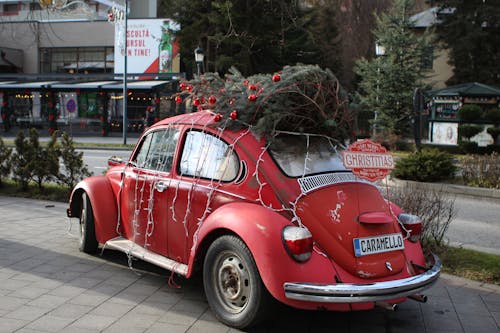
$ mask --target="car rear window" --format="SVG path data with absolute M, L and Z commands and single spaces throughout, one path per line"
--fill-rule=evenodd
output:
M 304 134 L 281 134 L 273 138 L 269 146 L 269 151 L 274 160 L 285 174 L 290 177 L 300 177 L 315 174 L 331 172 L 344 172 L 349 171 L 344 167 L 341 154 L 342 148 L 337 142 L 332 139 L 323 136 Z

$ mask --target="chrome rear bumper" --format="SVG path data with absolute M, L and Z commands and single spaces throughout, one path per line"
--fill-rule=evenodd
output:
M 330 284 L 323 284 L 296 282 L 284 282 L 285 296 L 290 299 L 313 302 L 334 303 L 346 303 L 369 302 L 387 300 L 410 296 L 430 287 L 438 279 L 441 269 L 441 261 L 436 255 L 432 254 L 433 262 L 433 266 L 428 270 L 421 274 L 407 278 L 396 280 L 363 284 L 350 284 L 346 283 Z

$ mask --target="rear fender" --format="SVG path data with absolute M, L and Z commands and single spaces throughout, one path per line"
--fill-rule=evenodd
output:
M 187 277 L 191 274 L 195 261 L 202 262 L 207 248 L 213 240 L 222 234 L 233 233 L 240 237 L 251 251 L 261 277 L 268 291 L 277 299 L 284 303 L 297 306 L 296 301 L 285 298 L 283 283 L 289 281 L 313 281 L 319 283 L 333 283 L 335 275 L 332 265 L 326 256 L 313 252 L 311 259 L 304 263 L 300 263 L 294 260 L 287 254 L 282 241 L 282 230 L 286 225 L 293 225 L 288 219 L 273 211 L 260 205 L 239 202 L 227 204 L 214 211 L 203 223 L 195 236 L 198 241 L 194 245 L 190 253 L 188 272 Z
M 92 176 L 81 181 L 76 185 L 71 194 L 69 204 L 68 217 L 80 217 L 82 197 L 83 193 L 87 193 L 93 209 L 96 237 L 99 243 L 104 243 L 108 240 L 117 236 L 116 225 L 118 220 L 116 199 L 109 180 L 104 176 Z

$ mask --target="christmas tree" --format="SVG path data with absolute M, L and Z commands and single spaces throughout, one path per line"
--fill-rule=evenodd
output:
M 273 74 L 259 74 L 244 78 L 236 68 L 232 67 L 224 79 L 216 73 L 207 73 L 180 84 L 181 91 L 176 97 L 176 103 L 189 102 L 195 111 L 210 110 L 217 121 L 226 120 L 226 128 L 236 130 L 247 126 L 257 135 L 269 136 L 278 131 L 300 132 L 325 135 L 342 140 L 348 138 L 351 132 L 352 117 L 348 110 L 347 95 L 341 87 L 335 75 L 329 70 L 324 70 L 315 65 L 285 66 L 280 72 Z

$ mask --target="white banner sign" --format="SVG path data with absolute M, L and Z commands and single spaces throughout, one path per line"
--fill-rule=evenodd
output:
M 169 19 L 127 19 L 127 73 L 168 73 L 180 71 L 180 61 L 178 47 L 175 34 L 180 28 L 179 24 Z M 114 59 L 115 63 L 115 74 L 122 74 L 124 69 L 125 48 L 124 25 L 124 21 L 117 21 L 115 25 L 115 55 Z

